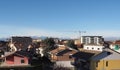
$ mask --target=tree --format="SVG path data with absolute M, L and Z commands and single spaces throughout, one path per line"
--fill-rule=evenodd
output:
M 113 49 L 118 50 L 120 49 L 119 45 L 115 45 L 115 48 Z
M 47 39 L 43 40 L 43 42 L 47 47 L 50 46 L 54 47 L 55 43 L 55 42 L 53 38 L 45 38 Z
M 69 40 L 66 45 L 71 48 L 78 50 L 77 46 L 75 45 L 73 40 Z
M 55 48 L 55 42 L 53 38 L 45 38 L 47 39 L 43 40 L 44 48 L 43 52 L 45 56 L 49 57 L 49 56 L 48 52 L 53 49 Z

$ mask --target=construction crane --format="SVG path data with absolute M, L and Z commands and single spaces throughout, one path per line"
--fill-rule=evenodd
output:
M 82 33 L 86 33 L 86 31 L 78 31 L 79 35 L 80 38 L 82 35 Z
M 77 31 L 61 31 L 64 32 L 72 32 L 80 34 L 78 35 L 80 39 L 83 33 L 86 33 L 86 31 L 83 31 L 79 30 Z

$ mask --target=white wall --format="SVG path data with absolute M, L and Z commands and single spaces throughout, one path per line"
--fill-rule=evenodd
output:
M 114 45 L 110 45 L 110 48 L 113 49 L 114 49 L 115 46 Z
M 58 61 L 57 60 L 56 65 L 64 67 L 71 67 L 71 68 L 75 66 L 71 65 L 71 61 Z
M 83 49 L 88 50 L 92 50 L 99 51 L 103 51 L 104 46 L 100 45 L 101 46 L 93 45 L 84 45 Z

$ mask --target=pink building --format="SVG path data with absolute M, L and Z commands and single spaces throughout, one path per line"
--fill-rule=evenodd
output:
M 3 58 L 3 64 L 2 62 L 1 66 L 29 66 L 29 62 L 30 64 L 29 59 L 29 58 L 27 53 L 24 53 L 20 51 L 18 51 L 14 53 L 1 58 L 2 60 Z

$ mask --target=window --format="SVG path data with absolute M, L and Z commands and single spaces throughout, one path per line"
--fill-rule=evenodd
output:
M 96 61 L 96 67 L 98 67 L 99 63 L 99 61 Z
M 92 49 L 94 49 L 93 47 Z
M 106 61 L 106 67 L 108 67 L 108 61 Z
M 69 56 L 69 59 L 72 59 L 72 56 Z
M 85 44 L 89 44 L 90 42 L 90 38 L 88 37 L 86 37 L 86 38 L 85 42 L 86 40 Z
M 91 37 L 91 44 L 94 44 L 94 37 Z
M 100 50 L 100 48 L 96 48 L 99 50 Z
M 24 58 L 23 60 L 22 58 L 21 63 L 25 63 Z
M 98 38 L 96 37 L 94 37 L 94 44 L 98 44 Z
M 72 54 L 69 54 L 69 59 L 72 59 Z
M 98 67 L 98 62 L 96 62 L 96 67 Z
M 89 49 L 89 47 L 86 48 Z

